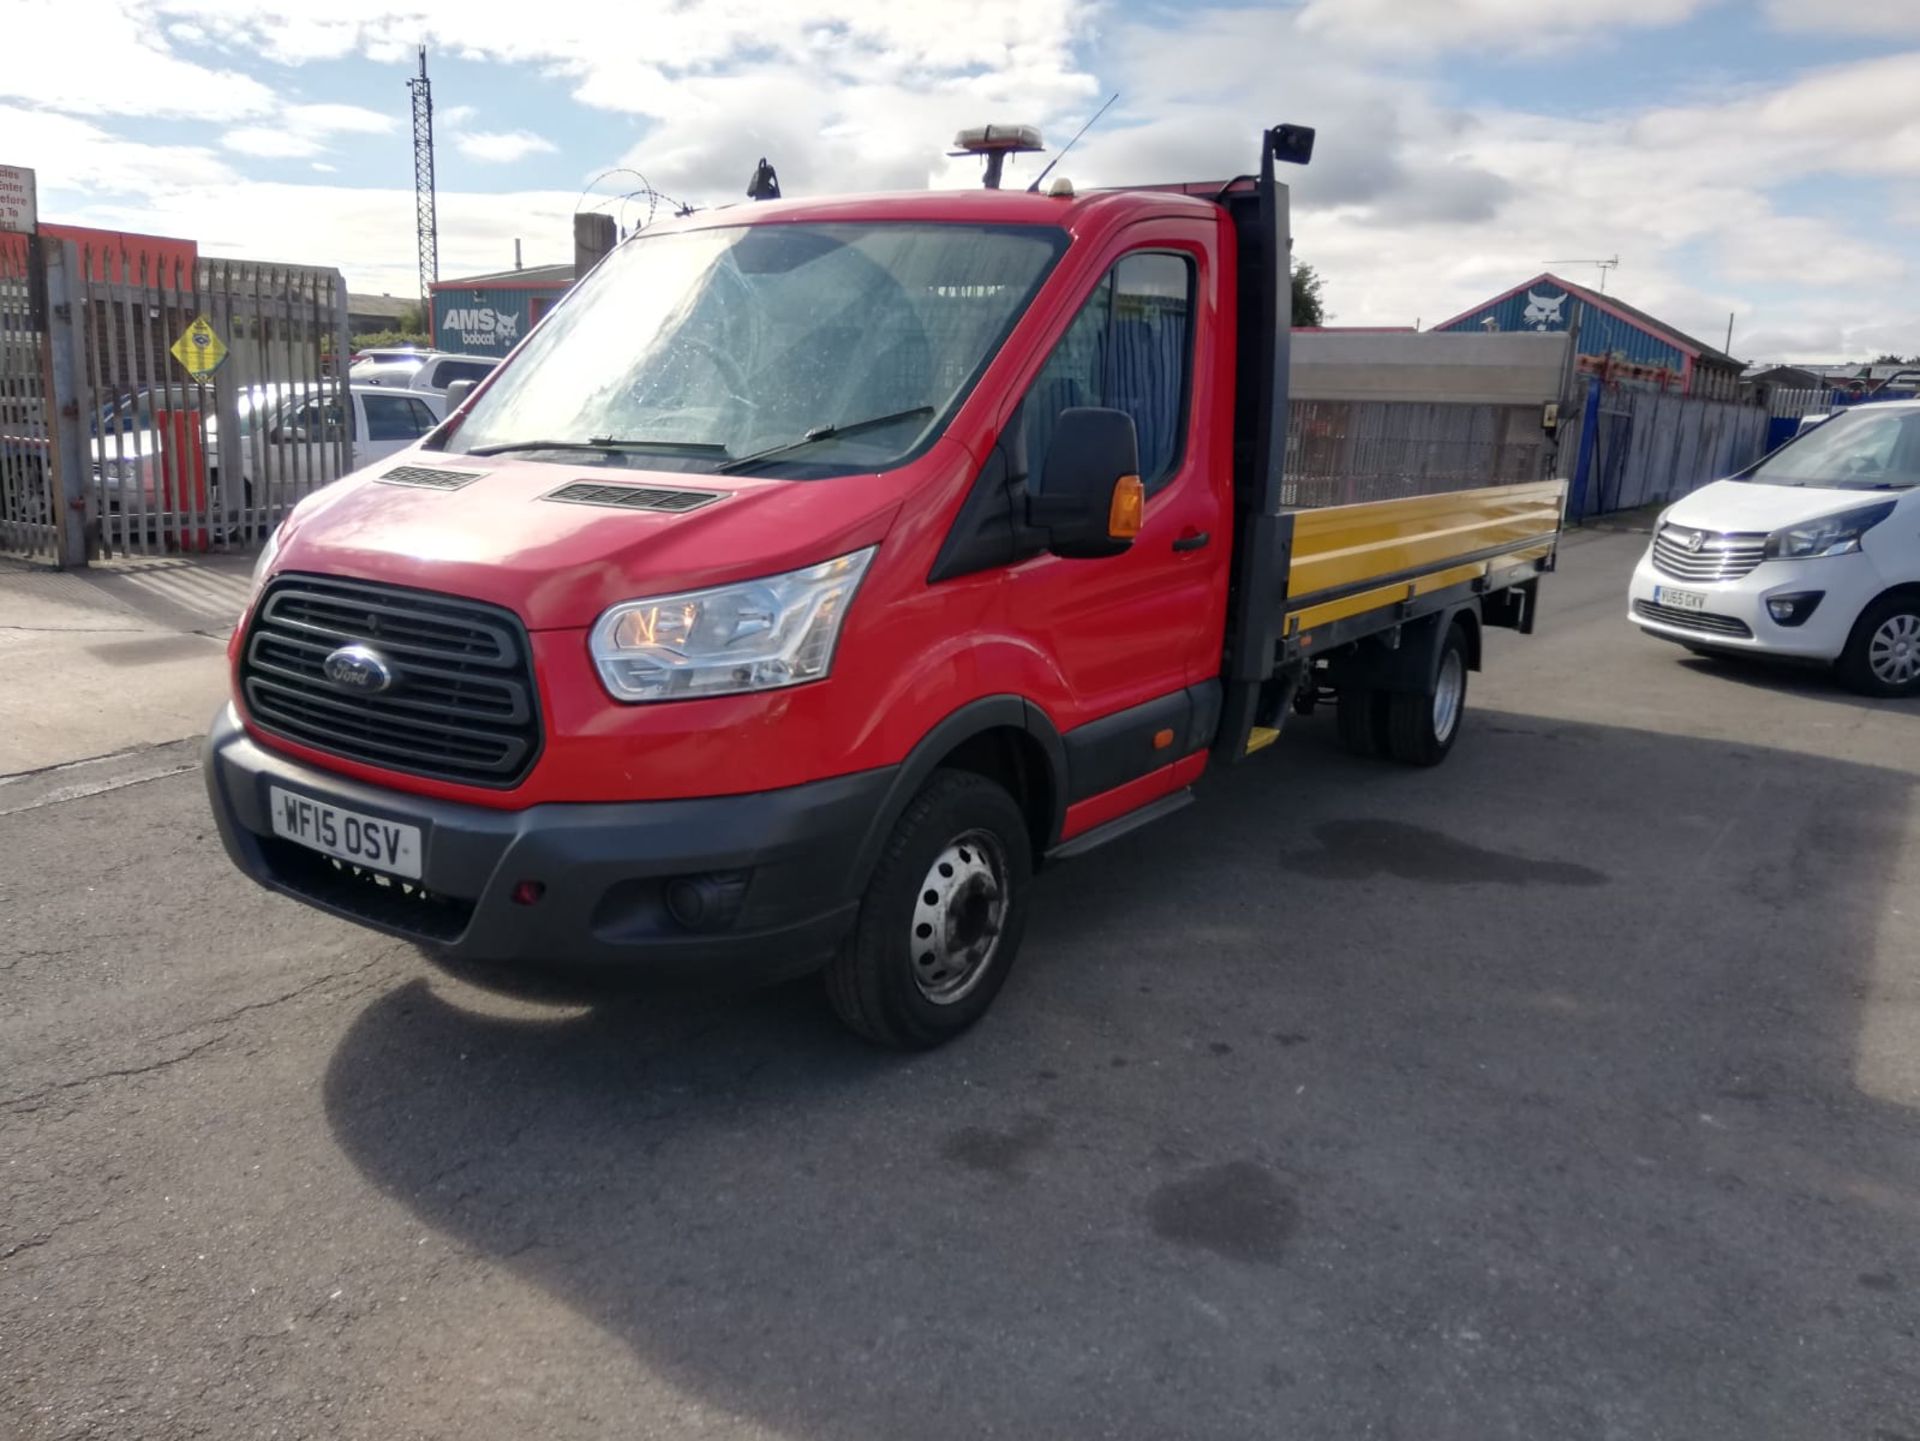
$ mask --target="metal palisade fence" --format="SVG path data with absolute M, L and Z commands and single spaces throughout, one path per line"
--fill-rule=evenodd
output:
M 102 556 L 249 548 L 262 541 L 302 497 L 353 470 L 357 424 L 347 382 L 346 288 L 336 270 L 219 259 L 166 259 L 46 240 L 18 278 L 28 300 L 42 284 L 47 304 L 15 326 L 10 273 L 0 271 L 0 374 L 40 375 L 4 392 L 8 464 L 0 488 L 8 516 L 21 516 L 0 532 L 0 549 L 74 565 Z
M 51 483 L 51 429 L 47 402 L 49 353 L 46 338 L 44 287 L 36 280 L 37 249 L 20 236 L 0 236 L 0 552 L 51 558 L 57 553 L 54 492 Z

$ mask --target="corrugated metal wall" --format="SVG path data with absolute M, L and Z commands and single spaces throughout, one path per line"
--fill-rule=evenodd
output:
M 1596 401 L 1562 439 L 1562 456 L 1576 456 L 1571 506 L 1577 519 L 1674 500 L 1703 485 L 1738 472 L 1768 452 L 1770 416 L 1763 407 L 1667 393 L 1601 388 Z M 1580 434 L 1588 422 L 1595 428 L 1589 441 Z
M 1487 330 L 1485 322 L 1491 316 L 1498 331 L 1564 332 L 1569 329 L 1579 298 L 1551 283 L 1541 283 L 1443 327 L 1448 331 L 1465 332 Z M 1687 363 L 1686 353 L 1624 320 L 1588 303 L 1582 317 L 1578 344 L 1581 355 L 1616 355 L 1637 364 L 1664 366 L 1678 373 Z
M 545 287 L 503 287 L 482 289 L 444 289 L 433 294 L 434 346 L 440 350 L 483 356 L 505 356 L 543 314 L 565 294 L 564 289 Z

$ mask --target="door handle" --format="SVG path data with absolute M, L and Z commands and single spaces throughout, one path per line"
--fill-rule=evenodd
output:
M 1210 543 L 1210 533 L 1205 531 L 1187 531 L 1172 541 L 1172 549 L 1177 552 L 1197 551 Z

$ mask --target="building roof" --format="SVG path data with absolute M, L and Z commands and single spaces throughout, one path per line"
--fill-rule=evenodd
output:
M 431 288 L 433 292 L 467 288 L 545 288 L 570 285 L 575 277 L 575 266 L 570 263 L 529 267 L 436 281 Z
M 348 296 L 348 310 L 350 314 L 398 319 L 404 316 L 418 304 L 414 298 L 352 293 Z
M 1484 302 L 1475 305 L 1433 328 L 1444 329 L 1542 282 L 1549 282 L 1601 310 L 1609 312 L 1687 352 L 1701 363 L 1720 369 L 1745 370 L 1744 362 L 1613 296 L 1602 293 L 1549 272 L 1544 272 Z
M 192 269 L 198 257 L 197 243 L 190 239 L 92 228 L 42 220 L 38 227 L 42 237 L 74 242 L 80 250 L 82 266 L 90 267 L 91 278 L 98 281 L 162 284 L 192 285 Z M 24 257 L 26 241 L 23 235 L 0 233 L 0 255 Z

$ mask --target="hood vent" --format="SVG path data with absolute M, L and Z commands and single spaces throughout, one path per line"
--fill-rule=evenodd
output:
M 457 490 L 480 478 L 486 472 L 456 471 L 409 465 L 398 467 L 383 474 L 378 478 L 381 483 L 445 491 Z
M 722 499 L 724 493 L 585 481 L 576 481 L 547 494 L 544 499 L 567 503 L 669 513 L 686 513 Z

